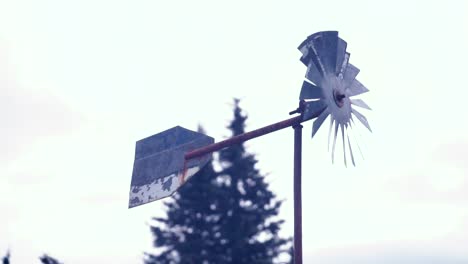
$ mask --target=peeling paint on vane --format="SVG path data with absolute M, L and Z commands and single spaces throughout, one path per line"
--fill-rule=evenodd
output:
M 173 177 L 168 177 L 170 178 L 166 181 L 162 183 L 162 189 L 166 191 L 170 190 L 172 185 L 172 181 Z
M 198 167 L 193 167 L 186 170 L 185 177 L 183 177 L 183 173 L 176 174 L 172 174 L 160 180 L 158 179 L 149 184 L 144 185 L 140 186 L 132 186 L 130 193 L 130 202 L 129 207 L 133 207 L 142 204 L 157 200 L 171 195 L 183 184 L 182 180 L 185 178 L 185 182 L 187 180 L 201 169 Z

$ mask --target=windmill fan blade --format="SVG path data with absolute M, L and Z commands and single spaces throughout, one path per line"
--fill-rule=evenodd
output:
M 347 133 L 346 132 L 347 136 L 348 143 L 351 159 L 351 160 L 353 164 L 354 167 L 355 165 L 355 163 L 353 154 L 351 145 L 349 137 L 349 134 Z
M 323 123 L 326 118 L 328 117 L 329 113 L 328 108 L 324 110 L 313 123 L 312 133 L 312 137 L 314 137 L 314 136 L 317 132 Z
M 352 83 L 348 88 L 346 91 L 346 92 L 349 97 L 358 95 L 364 93 L 368 92 L 369 90 L 363 85 L 358 81 L 355 78 Z
M 346 52 L 345 52 L 343 60 L 340 66 L 339 72 L 337 72 L 337 75 L 341 77 L 341 79 L 344 79 L 344 75 L 348 66 L 350 55 L 350 53 Z
M 312 41 L 311 45 L 313 48 L 315 57 L 311 57 L 320 69 L 321 67 L 323 74 L 330 73 L 335 73 L 336 65 L 336 54 L 338 43 L 338 31 L 325 31 L 312 35 Z
M 316 101 L 309 101 L 305 102 L 305 109 L 303 115 L 303 119 L 304 121 L 312 119 L 317 117 L 327 106 L 325 102 L 322 101 L 324 100 L 318 100 Z
M 302 87 L 299 99 L 301 100 L 306 99 L 319 99 L 319 98 L 323 97 L 322 92 L 322 90 L 318 87 L 306 81 L 304 81 Z
M 324 74 L 327 73 L 335 73 L 337 57 L 338 33 L 337 31 L 327 31 L 323 32 L 320 32 L 312 35 L 310 44 L 315 56 L 312 56 L 312 59 L 321 70 Z
M 308 66 L 306 74 L 306 78 L 310 81 L 317 85 L 321 85 L 323 79 L 322 74 L 317 68 L 315 64 L 312 61 Z
M 334 157 L 336 142 L 338 130 L 338 122 L 335 123 L 334 137 L 332 151 L 332 163 L 334 163 Z
M 358 141 L 358 136 L 355 134 L 353 129 L 351 129 L 349 130 L 352 131 L 352 135 L 354 140 L 356 143 L 356 145 L 362 158 L 364 159 L 364 156 L 360 147 L 359 140 Z M 352 124 L 355 124 L 353 119 L 351 117 Z M 349 123 L 350 127 L 350 128 L 352 127 L 351 123 Z
M 343 80 L 345 88 L 347 88 L 351 86 L 356 77 L 360 71 L 358 68 L 353 65 L 348 63 L 346 66 L 344 73 Z
M 344 124 L 342 123 L 341 122 L 340 126 L 342 137 L 343 151 L 344 159 L 345 167 L 347 167 L 346 151 L 346 147 L 344 135 Z
M 303 54 L 301 60 L 304 64 L 308 66 L 313 62 L 317 67 L 317 68 L 324 77 L 326 73 L 335 73 L 336 65 L 337 57 L 336 59 L 338 40 L 338 31 L 323 31 L 310 35 L 298 48 Z
M 350 99 L 351 104 L 370 110 L 372 109 L 363 101 L 364 100 L 359 99 Z
M 334 121 L 334 119 L 332 115 L 330 118 L 330 123 L 328 137 L 328 144 L 327 151 L 330 151 L 330 145 L 331 137 L 332 129 Z
M 369 125 L 367 120 L 364 115 L 363 115 L 356 110 L 354 109 L 352 109 L 352 113 L 358 118 L 361 123 L 365 126 L 372 132 L 372 131 Z
M 335 73 L 338 75 L 342 70 L 343 66 L 343 63 L 346 62 L 346 66 L 349 58 L 349 53 L 346 53 L 346 50 L 347 44 L 343 39 L 339 38 L 338 37 L 337 49 L 337 53 Z

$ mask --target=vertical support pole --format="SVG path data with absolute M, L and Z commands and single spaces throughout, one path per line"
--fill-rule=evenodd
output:
M 293 126 L 294 130 L 294 264 L 302 264 L 302 203 L 301 196 L 302 198 L 301 185 L 302 148 L 302 126 L 300 123 Z

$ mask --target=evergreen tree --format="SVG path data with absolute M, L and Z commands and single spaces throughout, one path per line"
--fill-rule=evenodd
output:
M 154 245 L 162 251 L 157 255 L 147 255 L 146 264 L 184 264 L 195 263 L 212 264 L 235 263 L 241 264 L 264 263 L 272 263 L 282 253 L 287 251 L 285 247 L 289 240 L 278 237 L 278 232 L 283 221 L 276 219 L 281 203 L 269 189 L 263 177 L 255 167 L 257 161 L 253 155 L 246 152 L 243 143 L 223 150 L 219 154 L 220 171 L 216 172 L 213 168 L 212 164 L 208 164 L 202 171 L 184 185 L 173 197 L 170 201 L 165 203 L 167 210 L 167 218 L 153 218 L 158 223 L 150 229 L 155 237 Z M 246 117 L 239 106 L 239 100 L 235 100 L 234 113 L 234 118 L 228 127 L 231 131 L 233 136 L 244 133 Z
M 59 261 L 51 257 L 46 254 L 42 255 L 44 256 L 39 257 L 39 258 L 41 262 L 41 263 L 46 264 L 62 264 Z
M 5 264 L 10 264 L 10 251 L 7 251 L 6 255 L 2 258 L 2 263 Z

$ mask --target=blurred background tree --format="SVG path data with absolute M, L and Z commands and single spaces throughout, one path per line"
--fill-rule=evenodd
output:
M 215 170 L 211 162 L 189 181 L 165 203 L 167 216 L 163 218 L 157 217 L 153 218 L 155 224 L 151 228 L 154 238 L 154 244 L 159 254 L 146 254 L 145 263 L 150 264 L 170 264 L 181 263 L 212 264 L 235 263 L 239 264 L 266 263 L 277 263 L 281 254 L 288 255 L 290 239 L 281 238 L 278 234 L 283 221 L 277 218 L 282 201 L 278 200 L 273 192 L 269 190 L 268 184 L 255 166 L 257 161 L 254 155 L 247 153 L 243 144 L 239 144 L 222 150 L 216 162 L 221 169 Z M 239 100 L 234 99 L 234 117 L 228 127 L 233 136 L 244 133 L 246 117 L 239 105 Z
M 10 251 L 8 250 L 4 257 L 2 259 L 2 264 L 10 264 Z
M 59 261 L 51 257 L 46 254 L 42 255 L 44 256 L 39 257 L 41 263 L 46 264 L 61 264 Z M 2 258 L 2 264 L 10 264 L 10 251 L 7 251 L 6 255 Z
M 46 254 L 42 255 L 44 256 L 39 257 L 39 258 L 41 262 L 41 263 L 46 264 L 62 264 L 59 261 L 51 257 Z

